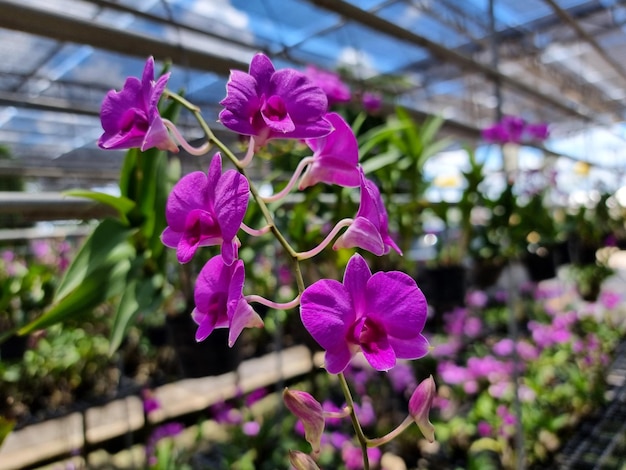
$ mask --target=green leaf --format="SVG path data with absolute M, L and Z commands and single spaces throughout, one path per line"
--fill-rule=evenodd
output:
M 85 242 L 66 272 L 55 293 L 53 302 L 57 302 L 66 296 L 93 275 L 95 271 L 102 268 L 111 269 L 118 261 L 131 258 L 135 255 L 135 250 L 128 240 L 134 230 L 113 219 L 104 219 L 94 230 L 90 236 Z
M 150 278 L 138 279 L 133 275 L 135 270 L 131 270 L 131 275 L 120 301 L 114 318 L 110 341 L 109 352 L 112 355 L 119 347 L 130 324 L 136 317 L 139 312 L 155 310 L 163 299 L 157 294 L 162 287 L 163 282 L 163 278 L 159 276 L 154 276 Z
M 0 416 L 0 447 L 6 438 L 12 431 L 16 424 L 16 422 L 12 420 L 9 420 L 5 418 Z
M 107 205 L 117 210 L 124 221 L 127 223 L 126 216 L 135 206 L 135 202 L 123 196 L 114 196 L 109 194 L 98 192 L 76 189 L 78 190 L 70 190 L 63 193 L 70 196 L 81 197 L 91 199 Z
M 42 315 L 19 330 L 17 334 L 24 335 L 36 330 L 45 328 L 91 310 L 113 296 L 121 294 L 126 286 L 126 277 L 130 267 L 130 260 L 122 259 L 111 266 L 107 265 L 91 271 L 89 275 L 74 289 L 53 305 Z
M 429 145 L 434 139 L 437 134 L 441 128 L 445 120 L 442 116 L 432 116 L 427 119 L 424 123 L 421 130 L 421 141 L 425 147 Z
M 120 174 L 120 179 L 119 184 L 121 195 L 131 200 L 136 200 L 136 176 L 137 156 L 139 153 L 139 149 L 133 148 L 126 152 Z
M 393 148 L 388 151 L 367 159 L 367 160 L 362 163 L 362 168 L 366 174 L 372 173 L 383 168 L 392 164 L 396 163 L 400 157 L 400 154 L 397 149 Z
M 396 135 L 407 128 L 407 123 L 399 122 L 396 120 L 391 120 L 386 123 L 370 130 L 359 137 L 359 149 L 361 157 L 362 156 L 366 155 L 375 147 L 393 140 Z

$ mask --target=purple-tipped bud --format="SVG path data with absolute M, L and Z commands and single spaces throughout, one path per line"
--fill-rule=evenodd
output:
M 305 430 L 305 438 L 311 444 L 314 455 L 320 452 L 321 437 L 324 430 L 325 422 L 324 413 L 321 405 L 313 396 L 306 392 L 300 391 L 291 391 L 285 387 L 283 394 L 283 399 L 286 406 L 295 416 L 301 420 Z
M 415 422 L 426 439 L 431 443 L 435 441 L 434 427 L 429 420 L 429 414 L 436 392 L 436 386 L 432 375 L 420 383 L 413 393 L 409 401 L 409 412 Z
M 311 456 L 300 451 L 289 451 L 289 459 L 291 464 L 295 470 L 320 470 L 318 466 Z

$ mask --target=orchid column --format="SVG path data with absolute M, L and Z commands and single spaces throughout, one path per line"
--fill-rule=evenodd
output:
M 178 263 L 188 263 L 203 247 L 220 246 L 220 251 L 205 264 L 198 275 L 194 291 L 195 308 L 191 316 L 198 326 L 194 340 L 203 341 L 217 328 L 229 328 L 228 346 L 233 346 L 244 329 L 263 326 L 263 320 L 253 307 L 256 302 L 277 309 L 299 308 L 303 325 L 326 352 L 324 366 L 329 374 L 338 375 L 347 404 L 340 416 L 351 419 L 363 456 L 363 468 L 369 469 L 367 448 L 386 444 L 415 421 L 429 441 L 434 439 L 434 431 L 427 418 L 435 392 L 433 377 L 424 380 L 410 400 L 407 419 L 386 436 L 370 439 L 364 435 L 354 408 L 352 395 L 343 373 L 355 355 L 362 354 L 373 369 L 383 371 L 391 370 L 399 359 L 419 359 L 429 352 L 429 344 L 422 334 L 427 314 L 426 299 L 412 277 L 397 271 L 372 273 L 362 255 L 354 254 L 348 262 L 342 282 L 332 279 L 320 279 L 306 286 L 301 264 L 313 258 L 332 244 L 333 249 L 361 249 L 382 257 L 392 250 L 402 254 L 389 232 L 387 212 L 376 184 L 367 178 L 360 165 L 356 136 L 340 114 L 329 112 L 327 94 L 304 73 L 293 69 L 276 70 L 268 57 L 256 53 L 247 72 L 232 70 L 218 119 L 225 127 L 248 138 L 248 149 L 241 158 L 216 138 L 197 107 L 180 96 L 165 89 L 167 74 L 154 81 L 154 60 L 148 58 L 142 79 L 128 78 L 121 92 L 111 91 L 104 100 L 101 114 L 104 133 L 98 144 L 104 148 L 156 147 L 176 152 L 179 145 L 192 154 L 203 155 L 213 146 L 217 147 L 207 172 L 194 172 L 182 177 L 169 194 L 166 210 L 167 226 L 161 237 L 163 244 L 176 250 Z M 268 205 L 285 197 L 296 188 L 301 191 L 318 183 L 360 189 L 360 206 L 354 217 L 337 221 L 320 245 L 303 252 L 296 251 L 277 225 Z M 298 288 L 298 295 L 290 302 L 280 303 L 246 292 L 244 262 L 239 258 L 240 230 L 252 236 L 273 236 L 282 247 L 291 264 Z M 296 139 L 307 145 L 312 154 L 301 160 L 285 190 L 263 198 L 246 172 L 260 149 L 265 149 L 269 140 Z M 304 392 L 285 390 L 285 405 L 304 423 L 312 450 L 310 455 L 292 451 L 288 458 L 296 468 L 317 468 L 318 441 L 327 414 L 316 399 Z M 173 124 L 159 116 L 157 105 L 162 94 L 180 103 L 194 115 L 206 135 L 207 143 L 198 149 L 190 146 Z M 265 220 L 264 227 L 252 228 L 243 223 L 249 204 L 257 204 Z M 236 169 L 222 170 L 222 158 L 228 159 Z

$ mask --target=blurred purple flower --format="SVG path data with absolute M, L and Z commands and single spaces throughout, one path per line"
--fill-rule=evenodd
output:
M 528 124 L 525 129 L 526 134 L 528 135 L 531 140 L 540 141 L 540 142 L 546 140 L 549 136 L 549 129 L 547 123 L 540 123 L 536 124 Z
M 349 87 L 343 82 L 338 74 L 333 72 L 322 70 L 312 65 L 306 67 L 304 74 L 314 83 L 314 84 L 323 90 L 326 95 L 328 102 L 328 106 L 338 103 L 347 102 L 351 100 L 351 93 Z
M 362 101 L 364 108 L 367 112 L 376 112 L 381 108 L 382 104 L 382 98 L 380 94 L 372 92 L 364 92 L 363 94 Z
M 170 422 L 157 427 L 152 432 L 148 438 L 145 447 L 145 454 L 150 465 L 154 465 L 157 463 L 156 456 L 156 447 L 159 441 L 166 438 L 175 436 L 181 433 L 184 429 L 184 424 L 177 422 Z
M 492 349 L 494 353 L 500 356 L 508 356 L 512 354 L 515 348 L 515 344 L 513 340 L 508 338 L 504 338 L 495 343 Z
M 473 377 L 469 370 L 465 367 L 461 366 L 449 361 L 441 361 L 437 366 L 437 372 L 445 384 L 456 385 L 464 383 L 465 381 L 473 379 Z
M 172 152 L 178 152 L 178 148 L 175 142 L 171 137 L 158 111 L 158 103 L 169 78 L 169 72 L 154 81 L 154 57 L 149 57 L 146 62 L 141 80 L 135 77 L 130 77 L 126 79 L 123 89 L 119 92 L 112 90 L 107 93 L 102 104 L 100 114 L 101 122 L 104 132 L 97 142 L 100 147 L 106 149 L 121 149 L 138 148 L 142 151 L 155 147 L 161 150 L 168 150 Z
M 356 446 L 351 441 L 347 441 L 342 448 L 342 458 L 345 464 L 346 470 L 363 470 L 363 460 L 361 448 Z M 371 465 L 375 467 L 378 465 L 382 454 L 379 448 L 375 447 L 369 447 L 367 450 L 367 455 Z
M 460 351 L 463 346 L 462 342 L 459 338 L 455 337 L 448 337 L 446 343 L 440 344 L 433 344 L 434 347 L 431 353 L 435 358 L 454 357 Z
M 246 212 L 249 198 L 249 185 L 247 180 L 242 174 L 232 169 L 222 173 L 221 155 L 217 152 L 212 160 L 207 173 L 196 171 L 183 176 L 175 185 L 168 198 L 166 208 L 166 219 L 168 224 L 161 237 L 163 244 L 171 248 L 176 248 L 178 261 L 183 264 L 190 261 L 199 247 L 221 244 L 222 255 L 225 263 L 231 265 L 237 257 L 239 242 L 236 236 Z
M 229 266 L 225 264 L 221 256 L 217 255 L 208 261 L 199 273 L 195 286 L 194 297 L 196 307 L 192 312 L 192 317 L 198 326 L 196 334 L 196 341 L 203 341 L 217 328 L 230 328 L 228 344 L 232 347 L 243 329 L 247 327 L 263 327 L 263 321 L 247 302 L 243 296 L 243 287 L 245 279 L 245 271 L 243 261 L 238 260 Z
M 248 73 L 232 69 L 227 85 L 227 96 L 219 103 L 225 107 L 219 114 L 219 119 L 225 127 L 244 135 L 254 136 L 256 146 L 262 146 L 270 139 L 279 138 L 302 139 L 319 137 L 329 134 L 332 130 L 332 126 L 324 117 L 329 105 L 324 91 L 313 83 L 306 75 L 293 69 L 285 69 L 276 71 L 270 59 L 263 54 L 257 53 L 251 61 Z
M 35 240 L 30 243 L 30 248 L 33 255 L 38 262 L 44 263 L 48 263 L 52 254 L 52 250 L 49 241 L 45 240 Z
M 404 363 L 399 363 L 387 373 L 393 390 L 399 394 L 403 394 L 408 390 L 412 391 L 417 387 L 417 383 L 413 369 L 410 364 Z
M 371 399 L 368 396 L 362 397 L 362 401 L 360 405 L 355 404 L 355 411 L 357 415 L 362 426 L 368 426 L 373 425 L 376 421 L 376 416 L 375 411 L 373 407 Z
M 249 436 L 255 436 L 259 433 L 261 428 L 260 424 L 256 421 L 249 421 L 242 424 L 242 431 L 244 435 Z
M 348 365 L 353 355 L 360 350 L 373 368 L 377 370 L 388 370 L 395 366 L 397 359 L 416 359 L 428 354 L 428 342 L 422 334 L 426 319 L 427 311 L 426 299 L 411 277 L 399 271 L 378 272 L 373 275 L 364 259 L 356 253 L 349 260 L 342 283 L 335 280 L 322 279 L 307 287 L 301 296 L 301 318 L 305 327 L 316 341 L 326 350 L 325 367 L 332 375 L 342 372 Z
M 532 124 L 528 124 L 523 118 L 515 116 L 504 116 L 501 121 L 493 125 L 482 130 L 482 136 L 485 141 L 492 143 L 497 143 L 501 144 L 508 143 L 520 143 L 525 140 L 537 141 L 541 142 L 547 139 L 549 134 L 548 125 L 544 123 Z
M 143 405 L 144 413 L 149 414 L 161 408 L 160 404 L 158 400 L 150 390 L 144 389 L 141 393 Z
M 487 305 L 488 301 L 488 295 L 484 291 L 480 290 L 471 290 L 466 296 L 466 303 L 468 307 L 481 309 Z
M 602 291 L 599 299 L 602 306 L 607 309 L 611 310 L 617 307 L 621 303 L 622 297 L 620 293 L 608 291 Z
M 479 318 L 473 317 L 469 317 L 465 322 L 463 332 L 467 337 L 471 338 L 475 338 L 482 332 L 483 328 L 482 322 Z
M 233 425 L 238 425 L 242 423 L 243 419 L 240 410 L 236 408 L 232 405 L 223 401 L 220 401 L 210 407 L 209 412 L 211 416 L 216 422 L 220 424 Z
M 267 396 L 267 390 L 264 388 L 258 388 L 247 394 L 245 398 L 245 406 L 250 407 L 254 404 L 259 401 L 263 398 Z
M 389 253 L 392 248 L 402 256 L 400 249 L 389 235 L 388 216 L 380 193 L 375 183 L 365 178 L 364 171 L 360 169 L 361 184 L 360 182 L 361 196 L 360 205 L 354 221 L 336 241 L 332 249 L 359 247 L 379 256 Z
M 322 407 L 324 412 L 341 413 L 342 409 L 333 402 L 328 399 L 322 403 Z M 325 420 L 327 426 L 340 426 L 343 422 L 342 418 L 334 417 L 326 417 Z
M 0 257 L 5 263 L 12 263 L 15 259 L 15 252 L 9 249 L 6 249 L 1 252 Z
M 532 361 L 538 358 L 540 354 L 538 348 L 527 340 L 521 340 L 517 343 L 516 348 L 517 352 L 521 359 L 525 361 Z
M 330 134 L 322 137 L 305 139 L 305 143 L 313 152 L 313 162 L 309 164 L 299 183 L 299 189 L 301 190 L 321 182 L 347 187 L 355 187 L 360 185 L 360 175 L 358 162 L 359 156 L 358 144 L 355 136 L 351 128 L 338 113 L 330 113 L 325 116 L 334 129 Z
M 483 420 L 478 422 L 477 427 L 477 431 L 480 437 L 490 437 L 492 434 L 492 426 L 486 421 Z
M 329 436 L 329 442 L 333 447 L 337 449 L 341 449 L 345 443 L 350 441 L 351 437 L 347 435 L 340 432 L 332 432 Z

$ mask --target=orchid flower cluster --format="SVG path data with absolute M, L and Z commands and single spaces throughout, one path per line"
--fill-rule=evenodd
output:
M 209 260 L 200 271 L 195 284 L 193 319 L 197 325 L 196 341 L 204 341 L 216 328 L 229 328 L 228 343 L 232 348 L 244 328 L 263 327 L 263 320 L 251 304 L 259 303 L 275 309 L 292 309 L 299 306 L 302 324 L 325 351 L 325 369 L 338 377 L 348 403 L 341 416 L 351 418 L 363 455 L 363 468 L 369 468 L 367 449 L 385 444 L 415 421 L 428 441 L 434 440 L 434 430 L 427 417 L 436 391 L 432 376 L 420 383 L 411 397 L 407 420 L 387 436 L 370 440 L 363 435 L 343 372 L 357 353 L 362 353 L 373 369 L 386 372 L 395 366 L 398 359 L 419 359 L 428 353 L 430 344 L 422 334 L 427 314 L 426 299 L 413 279 L 403 272 L 372 272 L 361 254 L 354 254 L 348 262 L 343 280 L 322 279 L 305 286 L 300 263 L 316 256 L 334 240 L 333 249 L 362 249 L 379 256 L 395 251 L 402 254 L 389 232 L 387 212 L 376 184 L 366 176 L 360 165 L 357 140 L 350 126 L 338 113 L 330 112 L 328 93 L 316 83 L 316 77 L 329 78 L 318 71 L 312 76 L 294 69 L 276 70 L 268 57 L 258 52 L 252 59 L 248 72 L 232 70 L 218 119 L 227 129 L 250 138 L 247 152 L 240 158 L 216 138 L 197 107 L 179 95 L 166 89 L 169 73 L 154 79 L 154 58 L 147 59 L 142 78 L 127 78 L 122 91 L 111 90 L 102 102 L 101 117 L 104 132 L 97 144 L 104 149 L 154 148 L 176 153 L 180 147 L 194 155 L 202 155 L 217 147 L 207 172 L 196 171 L 183 176 L 173 187 L 166 204 L 167 227 L 161 237 L 163 244 L 175 250 L 179 263 L 188 263 L 203 246 L 220 246 L 220 253 Z M 320 183 L 360 188 L 360 205 L 354 218 L 339 221 L 319 246 L 305 252 L 295 252 L 276 224 L 267 204 L 285 198 L 294 188 L 301 190 Z M 291 261 L 299 292 L 296 298 L 286 303 L 277 303 L 257 295 L 244 295 L 245 267 L 238 254 L 241 243 L 238 237 L 240 229 L 251 236 L 274 235 Z M 256 153 L 274 139 L 296 139 L 308 146 L 312 155 L 301 160 L 285 189 L 263 198 L 245 173 Z M 315 461 L 326 416 L 319 402 L 307 392 L 285 389 L 283 396 L 285 404 L 303 423 L 312 451 L 309 455 L 295 450 L 288 456 L 296 469 L 318 468 Z M 187 143 L 174 124 L 160 115 L 158 105 L 162 96 L 175 100 L 193 113 L 207 137 L 206 144 L 195 148 Z M 268 224 L 259 229 L 248 227 L 243 221 L 251 200 L 258 205 Z M 346 97 L 345 88 L 334 86 L 329 89 L 343 101 Z M 222 158 L 228 159 L 235 168 L 223 171 Z
M 528 141 L 541 143 L 549 137 L 549 129 L 547 124 L 543 123 L 536 123 L 534 124 L 526 122 L 523 118 L 516 116 L 505 116 L 498 122 L 482 130 L 482 136 L 484 140 L 490 143 L 496 143 L 500 144 L 511 143 L 519 144 Z

